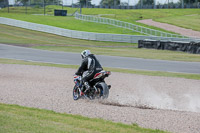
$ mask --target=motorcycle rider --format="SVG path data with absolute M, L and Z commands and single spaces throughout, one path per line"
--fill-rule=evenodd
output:
M 102 66 L 101 65 L 94 55 L 95 54 L 91 54 L 90 50 L 85 50 L 81 52 L 82 62 L 79 68 L 75 74 L 78 75 L 82 76 L 82 79 L 80 84 L 81 91 L 81 95 L 84 95 L 84 91 L 85 92 L 90 89 L 90 85 L 89 85 L 88 81 L 94 77 L 96 73 L 97 73 L 103 70 Z M 83 86 L 82 88 L 81 86 L 84 84 L 86 88 L 86 90 L 83 90 Z

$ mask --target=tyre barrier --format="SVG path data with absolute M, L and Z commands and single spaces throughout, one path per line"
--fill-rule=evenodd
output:
M 138 48 L 142 48 L 157 49 L 164 50 L 181 51 L 186 52 L 194 54 L 200 54 L 200 42 L 196 43 L 197 42 L 188 42 L 172 41 L 165 41 L 149 40 L 139 40 L 138 43 Z

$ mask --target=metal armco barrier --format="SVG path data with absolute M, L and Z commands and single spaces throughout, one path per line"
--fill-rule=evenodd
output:
M 200 42 L 198 43 L 192 42 L 188 42 L 172 41 L 164 41 L 148 40 L 139 40 L 138 43 L 138 48 L 145 48 L 156 49 L 167 50 L 180 51 L 196 54 L 200 54 Z

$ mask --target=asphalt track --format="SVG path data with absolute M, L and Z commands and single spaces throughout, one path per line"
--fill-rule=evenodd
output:
M 103 67 L 121 68 L 128 69 L 140 70 L 157 71 L 171 72 L 186 73 L 200 74 L 200 62 L 191 62 L 171 61 L 157 60 L 151 59 L 133 58 L 127 57 L 109 56 L 97 55 L 97 57 L 100 61 Z M 0 58 L 4 58 L 22 60 L 29 61 L 42 62 L 59 64 L 63 64 L 80 65 L 81 61 L 80 53 L 60 52 L 43 50 L 39 50 L 35 49 L 22 47 L 0 44 Z

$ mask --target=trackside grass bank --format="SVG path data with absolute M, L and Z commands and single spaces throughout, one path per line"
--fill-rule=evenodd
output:
M 190 54 L 183 52 L 179 52 L 164 50 L 143 49 L 139 49 L 137 48 L 137 44 L 125 43 L 105 42 L 93 41 L 77 39 L 69 38 L 46 33 L 28 30 L 20 28 L 3 25 L 0 25 L 0 43 L 7 44 L 18 45 L 26 47 L 30 47 L 40 49 L 56 51 L 74 52 L 79 53 L 83 50 L 88 49 L 90 49 L 93 53 L 101 55 L 123 56 L 128 57 L 132 57 L 150 59 L 172 60 L 177 61 L 181 61 L 200 62 L 200 55 L 198 54 Z
M 65 37 L 47 33 L 29 30 L 21 28 L 14 27 L 6 25 L 0 24 L 0 43 L 11 44 L 17 44 L 26 45 L 30 44 L 45 45 L 70 46 L 68 45 L 75 46 L 92 46 L 96 47 L 111 46 L 119 47 L 124 46 L 133 46 L 137 47 L 137 44 L 129 43 L 108 42 L 94 41 L 77 39 Z
M 9 105 L 0 103 L 0 122 L 1 120 L 0 128 L 0 132 L 3 133 L 17 133 L 21 132 L 38 133 L 89 133 L 164 133 L 164 131 L 148 129 L 141 128 L 137 126 L 137 124 L 128 125 L 120 123 L 114 123 L 110 121 L 107 121 L 100 119 L 89 118 L 77 115 L 73 115 L 62 113 L 57 113 L 53 111 L 44 110 L 40 109 L 33 108 L 23 107 L 16 105 Z
M 135 24 L 140 25 L 154 29 L 164 31 L 164 30 L 154 27 L 149 26 L 139 23 L 135 22 L 138 20 L 145 19 L 152 19 L 156 21 L 171 23 L 171 24 L 184 27 L 186 28 L 193 29 L 199 31 L 200 25 L 198 25 L 199 21 L 199 16 L 200 14 L 199 9 L 109 9 L 89 8 L 82 8 L 82 13 L 88 15 L 98 15 L 98 16 L 110 18 L 119 20 Z M 30 16 L 25 14 L 25 7 L 24 9 L 24 13 L 21 12 L 22 8 L 23 7 L 10 7 L 10 12 L 18 13 L 19 14 L 21 13 L 22 15 L 21 17 L 13 15 L 10 15 L 13 13 L 8 14 L 2 11 L 7 10 L 5 9 L 1 9 L 0 12 L 0 16 L 9 17 L 17 19 L 25 19 L 26 16 Z M 50 15 L 54 15 L 53 14 L 54 9 L 62 9 L 62 7 L 60 6 L 47 6 L 45 7 L 49 9 L 47 13 Z M 68 11 L 69 15 L 75 12 L 77 8 L 64 7 L 64 9 Z M 40 11 L 42 12 L 37 11 L 37 8 L 28 8 L 29 12 L 39 12 L 37 13 L 31 13 L 34 14 L 43 14 L 43 10 Z M 196 17 L 190 17 L 194 15 L 196 15 Z M 177 21 L 179 21 L 182 23 L 177 23 Z M 81 24 L 79 28 L 83 25 Z M 185 18 L 183 20 L 182 16 L 183 17 Z M 31 16 L 35 17 L 32 15 L 31 15 Z M 53 23 L 55 22 L 50 22 Z
M 103 69 L 108 70 L 112 72 L 117 72 L 126 73 L 142 75 L 156 76 L 173 77 L 181 78 L 192 79 L 200 80 L 200 74 L 192 74 L 176 73 L 167 72 L 153 71 L 149 71 L 133 70 L 126 69 L 112 68 L 105 68 Z M 37 62 L 33 62 L 18 60 L 6 59 L 0 58 L 0 64 L 13 64 L 30 65 L 34 65 L 45 66 L 54 67 L 67 68 L 71 68 L 76 69 L 80 66 L 76 65 L 69 65 L 55 64 L 45 63 Z
M 130 30 L 117 27 L 110 25 L 103 24 L 90 22 L 83 21 L 75 19 L 73 16 L 64 17 L 58 16 L 50 16 L 32 15 L 21 14 L 9 13 L 0 13 L 0 17 L 4 17 L 9 18 L 20 20 L 34 23 L 41 24 L 58 27 L 61 28 L 65 29 L 81 31 L 90 32 L 103 33 L 122 34 L 138 35 L 142 35 L 141 33 L 132 31 Z
M 155 20 L 163 23 L 166 23 L 178 26 L 179 27 L 181 27 L 194 30 L 196 31 L 200 31 L 200 14 L 191 14 L 193 15 L 188 15 L 173 17 L 169 17 L 157 19 Z

